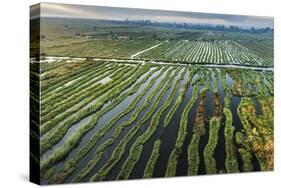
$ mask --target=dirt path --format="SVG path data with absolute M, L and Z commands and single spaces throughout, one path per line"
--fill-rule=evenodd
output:
M 174 62 L 154 61 L 148 61 L 132 59 L 124 59 L 104 58 L 90 58 L 91 60 L 98 61 L 114 62 L 121 63 L 126 63 L 139 64 L 150 63 L 155 64 L 168 65 L 179 66 L 177 65 L 186 66 L 195 66 L 199 67 L 218 68 L 235 68 L 251 70 L 271 71 L 275 71 L 273 67 L 267 67 L 252 65 L 231 64 L 214 64 L 210 63 L 208 64 L 206 63 L 202 64 L 196 63 L 198 64 L 192 63 L 180 63 Z M 73 60 L 80 59 L 82 58 L 68 57 L 57 57 L 58 61 L 59 60 L 63 58 L 66 58 L 70 60 Z M 55 62 L 56 57 L 53 56 L 51 57 L 46 56 L 45 59 L 51 58 L 53 63 L 54 62 Z M 38 61 L 36 62 L 34 59 L 32 63 L 41 63 Z M 87 59 L 85 58 L 84 58 L 82 59 Z
M 163 44 L 164 43 L 160 43 L 144 50 L 132 55 L 131 58 L 133 58 L 145 52 L 157 47 Z

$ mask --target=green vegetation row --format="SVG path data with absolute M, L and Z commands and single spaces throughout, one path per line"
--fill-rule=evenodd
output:
M 155 95 L 161 88 L 162 87 L 158 86 L 153 91 L 147 98 L 144 104 L 141 105 L 135 112 L 128 121 L 125 122 L 117 126 L 114 133 L 113 132 L 112 138 L 115 141 L 121 133 L 122 130 L 126 127 L 131 125 L 136 120 L 140 113 L 142 111 L 149 105 L 152 99 Z M 89 162 L 87 166 L 82 169 L 79 173 L 80 174 L 76 177 L 75 181 L 79 181 L 80 180 L 90 173 L 100 159 L 100 157 L 98 156 L 96 157 L 95 157 Z M 110 123 L 105 126 L 106 128 L 107 129 L 103 131 L 103 133 L 113 126 L 118 120 L 126 114 L 130 112 L 133 108 L 127 108 L 124 112 L 116 116 L 117 119 L 114 118 L 113 121 L 109 122 Z M 157 77 L 152 80 L 148 87 L 145 88 L 148 90 L 150 88 L 155 81 L 157 79 L 167 70 L 167 67 L 165 67 L 158 76 L 158 78 Z M 141 94 L 135 102 L 134 100 L 134 107 L 140 99 L 145 94 Z M 172 70 L 170 70 L 170 71 L 165 74 L 168 75 L 170 74 Z M 163 85 L 167 77 L 162 80 Z M 103 151 L 106 149 L 105 147 Z M 102 134 L 101 132 L 100 135 Z
M 129 156 L 128 156 L 119 173 L 117 179 L 128 179 L 134 168 L 141 156 L 143 149 L 144 145 L 151 137 L 156 130 L 159 123 L 160 117 L 163 112 L 169 107 L 171 103 L 177 88 L 176 84 L 175 86 L 174 84 L 172 91 L 169 95 L 165 100 L 165 103 L 160 107 L 158 109 L 153 116 L 150 124 L 146 130 L 143 134 L 139 136 L 132 146 L 130 150 Z M 165 87 L 161 93 L 161 97 L 164 96 L 165 92 L 170 88 L 173 82 L 173 79 L 170 79 L 167 83 L 166 87 Z M 177 68 L 176 72 L 170 77 L 176 77 L 180 70 L 180 68 Z
M 237 63 L 242 64 L 266 65 L 267 63 L 260 57 L 253 53 L 245 47 L 240 45 L 234 41 L 230 41 L 216 40 L 211 42 L 201 41 L 194 41 L 183 40 L 179 41 L 172 41 L 166 42 L 156 48 L 152 49 L 141 54 L 136 58 L 143 59 L 150 60 L 148 59 L 177 62 L 202 63 L 227 64 Z
M 232 113 L 230 107 L 230 103 L 232 98 L 232 94 L 230 89 L 226 84 L 226 80 L 225 75 L 226 77 L 226 72 L 222 70 L 220 75 L 224 92 L 224 104 L 223 113 L 225 117 L 225 131 L 224 129 L 225 143 L 226 159 L 225 164 L 227 174 L 228 173 L 235 173 L 239 172 L 238 163 L 237 158 L 236 147 L 234 143 L 234 133 L 235 129 L 233 125 L 233 118 Z
M 104 91 L 105 84 L 99 83 L 98 81 L 108 76 L 112 77 L 112 78 L 118 74 L 118 72 L 125 68 L 123 66 L 119 67 L 117 65 L 114 69 L 108 72 L 104 68 L 104 74 L 102 74 L 91 81 L 90 82 L 83 85 L 83 80 L 79 80 L 79 82 L 78 87 L 69 92 L 66 91 L 66 93 L 60 94 L 54 99 L 48 102 L 50 103 L 42 109 L 42 121 L 43 125 L 50 119 L 60 114 L 57 113 L 61 111 L 62 111 L 63 108 L 67 109 L 67 107 L 71 104 L 75 105 L 89 96 L 94 95 L 98 92 L 100 91 L 98 90 L 102 90 Z M 83 88 L 81 87 L 86 87 L 87 88 Z M 64 104 L 69 104 L 67 105 Z
M 160 152 L 161 140 L 157 140 L 154 144 L 154 146 L 152 152 L 152 153 L 145 168 L 143 177 L 146 178 L 151 178 L 153 174 L 154 169 L 157 161 L 160 155 Z
M 73 94 L 90 86 L 96 82 L 107 76 L 119 67 L 115 64 L 107 64 L 110 65 L 106 68 L 102 67 L 94 70 L 87 75 L 79 77 L 79 80 L 68 86 L 64 85 L 64 87 L 62 87 L 61 91 L 57 90 L 55 90 L 53 94 L 46 98 L 42 100 L 41 107 L 42 111 L 47 109 L 51 106 L 67 98 Z
M 72 148 L 77 145 L 83 135 L 85 134 L 91 129 L 95 126 L 99 118 L 104 114 L 112 109 L 121 102 L 128 96 L 134 93 L 136 90 L 133 89 L 131 92 L 129 89 L 129 91 L 118 97 L 113 100 L 111 104 L 107 107 L 94 114 L 90 122 L 80 127 L 65 141 L 64 145 L 54 151 L 47 159 L 42 162 L 41 168 L 43 172 L 48 168 L 50 167 L 58 161 L 60 160 L 71 151 Z M 149 67 L 145 67 L 144 71 L 140 71 L 138 75 L 137 73 L 136 76 L 135 80 L 142 74 L 147 71 L 148 68 L 149 70 Z M 122 91 L 123 90 L 127 87 L 128 87 L 125 83 L 122 87 Z M 112 92 L 113 97 L 116 93 Z M 140 88 L 140 84 L 136 86 Z M 129 79 L 128 83 L 131 84 L 130 81 Z
M 218 75 L 216 75 L 216 78 L 213 89 L 214 97 L 214 104 L 215 108 L 214 115 L 211 119 L 209 125 L 209 137 L 207 145 L 205 146 L 203 154 L 204 154 L 204 160 L 207 174 L 213 174 L 217 173 L 216 164 L 216 160 L 215 162 L 214 155 L 215 149 L 217 145 L 219 136 L 218 133 L 221 126 L 221 109 L 220 98 L 218 92 Z
M 148 162 L 145 169 L 144 176 L 146 178 L 150 177 L 152 176 L 155 165 L 160 154 L 160 146 L 161 140 L 157 140 L 154 146 L 152 153 Z M 175 86 L 172 91 L 173 94 L 179 86 L 180 82 L 184 79 L 184 75 L 186 74 L 187 68 L 187 66 L 181 74 L 180 79 L 177 80 Z M 171 103 L 171 102 L 172 101 L 168 102 Z
M 199 146 L 200 136 L 204 135 L 206 133 L 205 124 L 205 106 L 206 96 L 209 90 L 211 84 L 211 80 L 207 78 L 207 72 L 205 72 L 202 80 L 207 81 L 205 87 L 204 87 L 200 90 L 199 103 L 198 107 L 196 111 L 196 115 L 194 124 L 193 133 L 192 139 L 190 144 L 188 147 L 188 167 L 187 174 L 190 175 L 197 175 L 200 161 L 199 154 Z M 200 84 L 203 85 L 204 82 Z
M 98 101 L 87 108 L 83 109 L 77 114 L 61 124 L 57 126 L 45 135 L 43 139 L 41 139 L 40 151 L 43 153 L 47 151 L 49 149 L 63 137 L 67 131 L 69 127 L 83 118 L 88 116 L 91 114 L 96 112 L 101 109 L 104 104 L 111 99 L 113 99 L 121 93 L 139 78 L 139 76 L 148 71 L 149 67 L 146 66 L 142 68 L 135 74 L 129 79 L 127 78 L 125 82 L 119 81 L 119 85 L 117 85 L 105 95 L 101 97 Z M 129 72 L 129 76 L 137 70 L 133 70 Z M 96 121 L 96 116 L 94 116 L 91 121 Z M 126 74 L 125 74 L 123 79 L 122 80 L 128 75 Z
M 154 78 L 150 80 L 150 81 L 144 89 L 131 103 L 128 107 L 119 114 L 111 119 L 110 121 L 99 130 L 90 138 L 89 142 L 78 151 L 70 160 L 66 161 L 65 165 L 64 166 L 60 171 L 56 178 L 52 181 L 58 181 L 55 179 L 64 179 L 73 173 L 79 160 L 83 158 L 95 145 L 99 139 L 103 137 L 112 127 L 114 125 L 123 117 L 132 111 L 140 100 L 148 91 L 153 85 L 156 80 L 163 74 L 166 69 L 162 69 L 162 71 Z M 159 70 L 159 68 L 157 68 L 148 75 L 147 76 L 144 80 L 151 76 L 153 73 Z
M 80 95 L 86 95 L 84 94 L 93 90 L 93 89 L 96 90 L 92 85 L 97 83 L 98 87 L 102 88 L 102 84 L 97 82 L 102 78 L 110 75 L 111 78 L 118 76 L 118 73 L 117 73 L 111 70 L 121 70 L 125 68 L 129 69 L 129 66 L 121 65 L 112 65 L 108 64 L 109 66 L 102 67 L 101 69 L 95 70 L 91 72 L 90 73 L 87 77 L 82 76 L 74 80 L 72 80 L 63 86 L 62 86 L 58 89 L 53 91 L 53 93 L 45 99 L 45 101 L 50 103 L 48 103 L 41 107 L 45 111 L 51 110 L 55 110 L 59 105 L 63 104 L 61 101 L 66 98 L 71 97 L 76 94 L 80 92 Z M 60 89 L 62 90 L 60 91 L 56 91 Z M 80 90 L 84 89 L 83 92 Z M 111 75 L 107 73 L 112 73 Z
M 96 87 L 94 89 L 90 88 L 87 89 L 87 92 L 83 91 L 76 93 L 66 100 L 56 104 L 55 106 L 58 107 L 50 112 L 42 118 L 42 130 L 41 134 L 43 135 L 54 126 L 56 125 L 67 117 L 76 112 L 87 105 L 91 102 L 104 94 L 109 92 L 108 90 L 112 89 L 118 85 L 123 81 L 126 80 L 126 77 L 130 77 L 137 69 L 137 68 L 132 69 L 128 67 L 126 68 L 121 70 L 120 72 L 116 73 L 116 77 L 111 79 L 113 79 L 113 81 L 108 84 L 100 84 Z
M 206 169 L 206 173 L 209 174 L 216 174 L 217 172 L 216 166 L 216 162 L 214 158 L 214 152 L 218 142 L 218 133 L 220 126 L 220 118 L 213 116 L 210 121 L 209 135 L 209 139 L 207 145 L 205 146 L 204 153 L 204 158 Z
M 197 133 L 193 134 L 191 142 L 189 146 L 188 147 L 188 170 L 187 174 L 191 176 L 193 175 L 197 175 L 198 174 L 198 170 L 200 161 L 199 154 L 199 145 L 200 137 Z
M 182 147 L 186 136 L 187 135 L 187 131 L 188 117 L 190 111 L 192 107 L 196 101 L 198 94 L 198 87 L 196 86 L 195 85 L 192 92 L 192 96 L 191 98 L 185 107 L 181 117 L 180 124 L 175 146 L 171 153 L 169 157 L 169 159 L 166 172 L 166 177 L 169 176 L 175 176 L 176 172 L 177 162 L 177 160 L 182 151 Z M 182 91 L 186 91 L 187 87 L 186 88 Z
M 60 82 L 58 82 L 58 87 L 54 88 L 53 89 L 53 90 L 44 95 L 42 95 L 42 106 L 43 108 L 46 104 L 46 100 L 47 102 L 49 97 L 49 100 L 51 96 L 55 94 L 62 93 L 66 90 L 67 86 L 66 88 L 67 83 L 72 82 L 70 81 L 81 79 L 81 80 L 91 76 L 94 73 L 99 73 L 99 72 L 104 70 L 104 66 L 111 65 L 115 65 L 111 63 L 101 62 L 96 65 L 92 63 L 88 64 L 92 66 L 93 67 L 88 67 L 88 70 L 83 71 L 76 73 L 76 75 L 73 80 L 70 80 L 71 76 L 71 73 L 66 72 L 64 76 L 60 79 Z M 42 81 L 46 75 L 47 74 L 52 74 L 54 77 L 57 76 L 55 72 L 59 70 L 52 70 L 41 74 L 40 77 Z M 61 68 L 67 69 L 66 65 Z M 77 82 L 70 86 L 79 84 Z M 65 80 L 67 81 L 69 82 L 65 82 Z
M 161 88 L 162 85 L 163 87 L 164 82 L 162 80 L 162 84 L 156 87 L 156 89 L 146 98 L 145 103 L 140 106 L 131 117 L 127 122 L 125 122 L 118 126 L 114 133 L 113 132 L 112 138 L 117 139 L 119 135 L 120 135 L 122 130 L 126 127 L 131 125 L 136 120 L 140 113 L 141 112 L 148 106 L 155 95 Z M 93 167 L 94 169 L 94 166 L 89 167 L 91 168 L 87 167 L 83 170 L 82 171 L 84 175 L 85 173 L 83 172 L 90 172 Z M 95 157 L 92 161 L 97 160 Z M 81 178 L 81 176 L 78 176 L 78 178 Z M 165 67 L 165 71 L 167 68 L 168 67 Z M 169 74 L 171 70 L 170 70 L 168 74 L 167 75 Z
M 108 84 L 98 84 L 98 86 L 93 89 L 91 87 L 86 93 L 85 91 L 81 91 L 71 96 L 67 101 L 62 101 L 55 106 L 59 105 L 59 107 L 50 112 L 42 118 L 41 133 L 43 135 L 56 126 L 72 114 L 76 112 L 93 101 L 95 99 L 99 97 L 107 91 L 112 88 L 121 83 L 125 79 L 124 75 L 126 72 L 121 71 L 118 73 L 114 73 L 114 74 L 118 75 L 117 79 L 112 82 Z M 128 76 L 133 73 L 133 69 L 127 73 Z M 123 75 L 121 74 L 124 73 Z
M 91 181 L 99 181 L 103 180 L 122 157 L 124 154 L 126 145 L 127 145 L 129 141 L 138 131 L 144 123 L 148 121 L 151 116 L 152 116 L 160 101 L 162 97 L 161 95 L 162 91 L 160 93 L 153 102 L 150 109 L 149 109 L 140 121 L 133 127 L 130 130 L 123 138 L 122 140 L 114 150 L 110 158 L 107 162 L 90 180 Z M 169 77 L 168 78 L 169 73 L 168 73 L 163 80 L 154 91 L 152 94 L 154 95 L 148 100 L 150 101 L 157 92 L 158 91 L 164 86 L 166 81 L 168 81 Z M 120 135 L 121 132 L 117 130 L 117 135 Z M 113 134 L 113 137 L 116 138 L 116 134 Z
M 165 116 L 163 127 L 166 128 L 169 124 L 174 114 L 182 102 L 184 98 L 184 95 L 193 77 L 196 72 L 194 69 L 190 68 L 188 77 L 185 82 L 181 89 L 180 88 L 179 96 L 177 98 L 175 103 L 169 111 L 166 117 Z
M 44 65 L 40 64 L 40 80 L 41 80 L 40 84 L 43 94 L 47 94 L 45 93 L 44 92 L 46 88 L 48 92 L 48 87 L 54 85 L 58 86 L 60 81 L 61 82 L 62 82 L 70 76 L 74 78 L 78 78 L 79 76 L 74 73 L 77 72 L 85 72 L 87 75 L 88 71 L 85 67 L 88 67 L 89 70 L 90 66 L 90 63 L 81 62 L 79 63 L 75 62 L 77 63 L 67 63 L 63 65 L 65 66 L 59 66 L 56 68 L 50 71 L 44 72 L 41 71 L 44 66 Z M 60 89 L 60 87 L 55 87 L 52 89 L 57 90 L 55 89 Z M 100 63 L 97 64 L 98 67 Z
M 224 107 L 223 112 L 225 116 L 226 120 L 225 121 L 225 127 L 224 134 L 226 142 L 225 144 L 226 156 L 226 160 L 225 165 L 227 173 L 235 173 L 239 172 L 237 159 L 236 152 L 236 148 L 233 141 L 234 135 L 234 129 L 233 124 L 232 113 L 229 107 Z
M 96 98 L 101 98 L 105 96 L 109 93 L 109 90 L 115 88 L 119 85 L 124 81 L 136 71 L 136 69 L 133 69 L 127 73 L 123 71 L 128 71 L 126 68 L 126 70 L 116 73 L 118 77 L 117 76 L 115 81 L 108 83 L 110 84 L 99 84 L 95 89 L 91 90 L 88 92 L 81 91 L 81 93 L 77 93 L 71 97 L 66 101 L 62 101 L 60 104 L 60 107 L 52 111 L 48 114 L 42 119 L 43 123 L 41 126 L 41 134 L 43 135 L 50 130 L 56 126 L 60 123 L 65 119 L 74 113 L 82 109 L 83 110 L 86 108 L 82 108 L 86 106 L 87 106 L 86 109 L 89 108 L 89 103 L 90 103 L 94 100 L 100 101 Z M 69 100 L 73 98 L 75 99 L 71 100 Z M 45 118 L 45 122 L 44 124 L 44 120 Z
M 96 62 L 91 62 L 87 63 L 84 65 L 83 63 L 82 67 L 80 64 L 78 70 L 74 71 L 68 75 L 66 79 L 65 78 L 59 79 L 53 79 L 55 80 L 49 83 L 45 87 L 41 86 L 41 97 L 43 98 L 47 97 L 50 93 L 50 92 L 59 87 L 62 86 L 68 82 L 75 79 L 79 77 L 80 75 L 89 73 L 90 72 L 96 67 L 91 64 L 98 65 L 100 65 L 100 63 Z

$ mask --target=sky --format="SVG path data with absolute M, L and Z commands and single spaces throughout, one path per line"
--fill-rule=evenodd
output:
M 135 19 L 148 20 L 160 22 L 183 23 L 200 24 L 233 25 L 243 27 L 268 27 L 273 28 L 274 26 L 272 17 L 251 16 L 229 15 L 221 14 L 199 13 L 193 12 L 171 11 L 158 10 L 142 9 L 122 8 L 108 7 L 97 6 L 75 5 L 64 4 L 46 3 L 41 3 L 40 15 L 43 17 L 53 17 L 76 18 L 96 19 L 113 20 L 123 20 L 128 19 L 130 20 Z M 39 16 L 39 6 L 31 7 L 31 19 Z

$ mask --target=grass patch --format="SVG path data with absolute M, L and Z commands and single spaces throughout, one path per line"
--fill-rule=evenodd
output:
M 209 135 L 209 139 L 207 145 L 205 146 L 204 153 L 204 158 L 206 169 L 206 173 L 209 174 L 216 174 L 217 172 L 216 166 L 216 162 L 214 158 L 214 154 L 218 141 L 218 134 L 220 126 L 220 118 L 219 118 L 215 116 L 211 118 L 210 122 Z
M 190 100 L 186 106 L 185 107 L 181 117 L 179 130 L 178 133 L 175 146 L 170 155 L 166 171 L 166 175 L 164 176 L 168 177 L 175 176 L 176 173 L 177 161 L 178 156 L 180 155 L 182 151 L 182 147 L 187 133 L 186 128 L 188 121 L 188 115 L 192 107 L 196 101 L 198 94 L 198 87 L 196 86 L 195 85 L 192 92 L 192 96 Z M 186 91 L 187 87 L 186 87 L 184 91 Z
M 154 146 L 152 152 L 152 153 L 145 168 L 144 174 L 143 178 L 150 178 L 152 177 L 154 168 L 158 159 L 160 155 L 160 152 L 161 140 L 157 140 L 154 144 Z

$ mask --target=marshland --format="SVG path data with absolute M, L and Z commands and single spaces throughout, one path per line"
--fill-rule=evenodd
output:
M 212 174 L 273 170 L 274 153 L 273 134 L 274 96 L 273 43 L 273 30 L 260 31 L 213 28 L 196 28 L 154 24 L 123 21 L 59 18 L 41 18 L 40 58 L 31 57 L 31 79 L 40 81 L 40 93 L 36 93 L 36 87 L 31 87 L 32 102 L 40 106 L 40 112 L 34 108 L 34 116 L 40 116 L 39 124 L 34 125 L 33 130 L 39 130 L 39 135 L 31 131 L 32 136 L 40 142 L 40 153 L 37 157 L 41 173 L 41 183 L 46 184 L 115 180 Z

